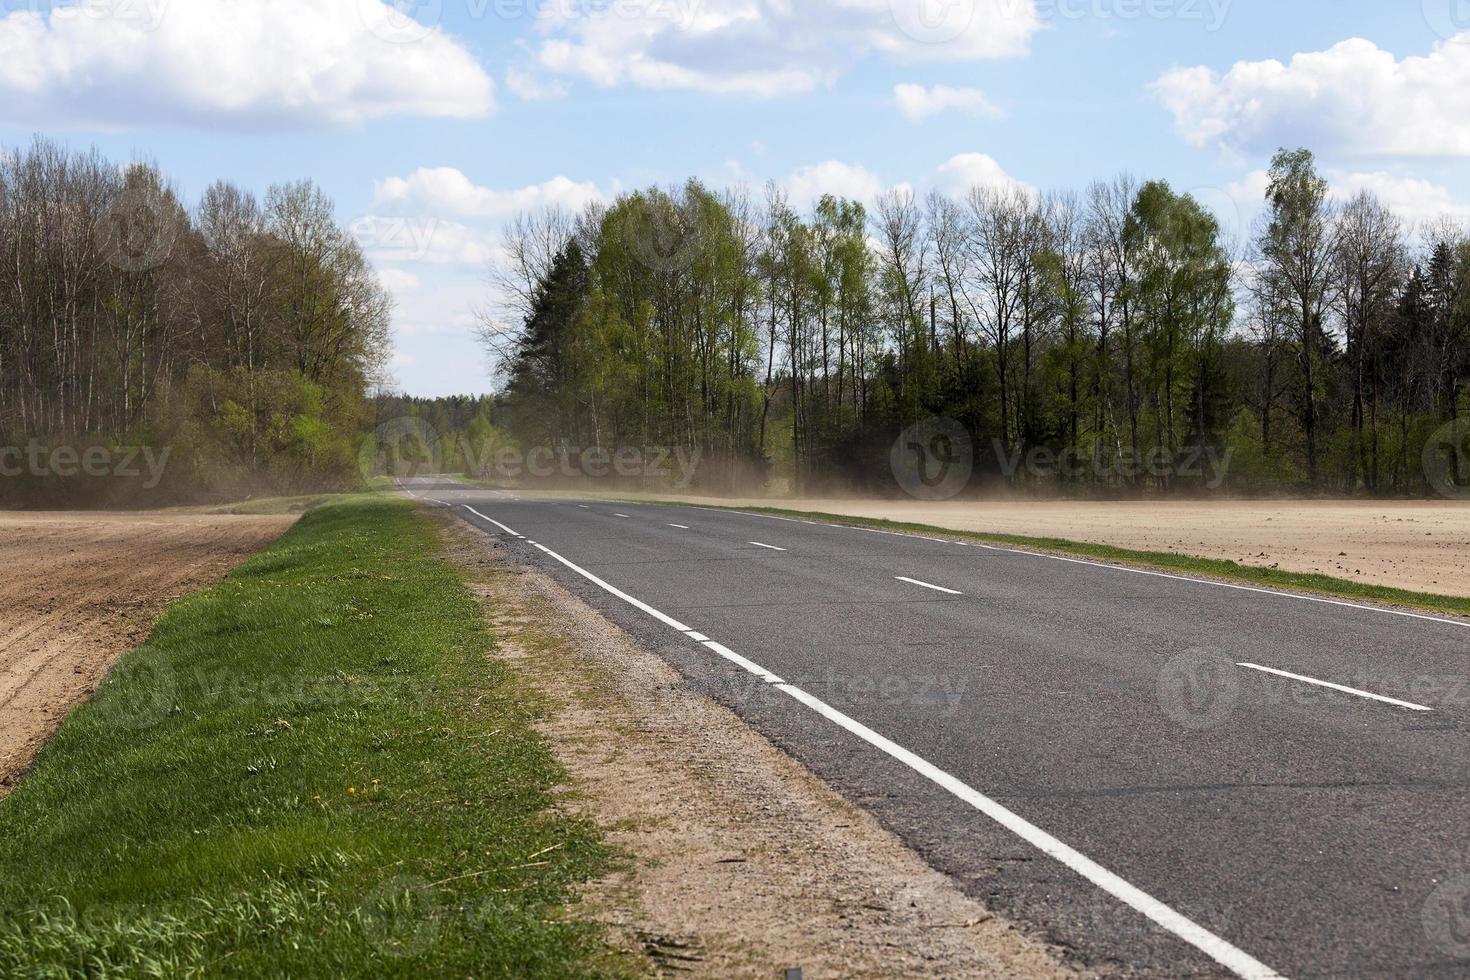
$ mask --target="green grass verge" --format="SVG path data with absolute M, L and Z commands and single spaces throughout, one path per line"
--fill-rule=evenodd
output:
M 545 742 L 530 730 L 538 708 L 510 672 L 484 655 L 491 644 L 478 607 L 454 571 L 440 558 L 434 523 L 408 503 L 356 497 L 313 510 L 277 543 L 213 588 L 174 604 L 147 643 L 125 658 L 93 700 L 69 716 L 30 774 L 0 806 L 0 976 L 564 976 L 623 972 L 596 929 L 566 912 L 578 884 L 605 869 L 611 856 L 591 826 L 552 811 L 553 790 L 563 777 Z
M 1171 552 L 1142 551 L 1064 539 L 961 530 L 916 523 L 769 507 L 716 507 L 712 509 L 761 513 L 847 525 L 959 539 L 1098 560 L 1267 587 L 1306 592 L 1470 617 L 1470 598 L 1433 594 L 1373 585 L 1325 575 L 1246 565 L 1228 560 L 1202 558 Z

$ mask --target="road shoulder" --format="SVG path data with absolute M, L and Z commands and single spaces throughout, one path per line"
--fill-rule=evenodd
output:
M 701 976 L 769 975 L 800 967 L 805 977 L 925 975 L 1022 978 L 1075 976 L 1055 951 L 968 897 L 861 810 L 852 805 L 724 708 L 686 686 L 678 672 L 544 574 L 519 566 L 499 542 L 445 516 L 448 553 L 480 600 L 497 638 L 495 657 L 506 658 L 547 700 L 549 709 L 541 727 L 575 787 L 560 801 L 566 809 L 596 821 L 612 844 L 629 855 L 622 868 L 590 889 L 587 911 L 610 927 L 616 942 L 647 955 L 655 969 Z

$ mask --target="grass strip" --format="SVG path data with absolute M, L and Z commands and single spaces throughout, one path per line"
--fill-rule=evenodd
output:
M 173 604 L 147 643 L 123 659 L 93 700 L 73 711 L 20 786 L 0 804 L 0 976 L 569 976 L 623 972 L 594 927 L 564 912 L 578 884 L 606 868 L 610 855 L 591 826 L 552 811 L 553 791 L 564 775 L 532 725 L 539 708 L 506 668 L 485 656 L 491 642 L 475 600 L 439 554 L 435 526 L 409 504 L 366 496 L 332 503 L 307 513 L 276 545 L 244 564 L 218 586 Z
M 1144 551 L 1065 539 L 962 530 L 917 523 L 770 507 L 736 507 L 699 504 L 710 509 L 763 514 L 820 521 L 826 523 L 975 541 L 1027 550 L 1093 559 L 1100 561 L 1285 590 L 1371 602 L 1470 617 L 1470 598 L 1434 594 L 1374 585 L 1325 575 L 1246 565 L 1230 560 L 1201 558 L 1173 552 Z M 671 506 L 684 506 L 675 501 L 652 501 Z

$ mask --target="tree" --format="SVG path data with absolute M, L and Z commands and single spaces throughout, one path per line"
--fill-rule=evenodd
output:
M 1099 432 L 1111 428 L 1114 433 L 1112 448 L 1115 461 L 1122 456 L 1122 440 L 1113 418 L 1112 387 L 1114 349 L 1109 344 L 1115 332 L 1120 338 L 1123 373 L 1123 398 L 1128 417 L 1128 439 L 1133 458 L 1137 460 L 1140 449 L 1139 416 L 1135 366 L 1135 334 L 1133 264 L 1129 250 L 1128 221 L 1138 193 L 1137 181 L 1124 173 L 1111 181 L 1092 183 L 1088 193 L 1088 236 L 1093 256 L 1090 266 L 1093 302 L 1098 335 L 1096 385 Z
M 1407 263 L 1401 222 L 1373 195 L 1365 190 L 1353 198 L 1341 212 L 1334 259 L 1339 313 L 1343 322 L 1351 380 L 1352 401 L 1351 420 L 1359 476 L 1368 490 L 1377 490 L 1379 467 L 1378 408 L 1382 377 L 1380 332 L 1393 314 L 1394 305 L 1402 285 Z
M 575 404 L 570 401 L 574 393 L 570 346 L 572 324 L 588 293 L 588 273 L 581 249 L 575 240 L 568 240 L 557 254 L 534 291 L 515 357 L 508 367 L 507 393 L 530 411 L 525 424 L 540 429 L 543 439 L 564 445 L 579 438 Z
M 1319 477 L 1319 420 L 1321 399 L 1321 362 L 1324 351 L 1324 322 L 1334 297 L 1335 282 L 1333 265 L 1336 248 L 1333 210 L 1328 201 L 1328 182 L 1317 173 L 1313 154 L 1306 149 L 1278 151 L 1268 172 L 1268 222 L 1258 237 L 1257 244 L 1263 266 L 1260 274 L 1271 281 L 1269 293 L 1290 307 L 1300 374 L 1299 402 L 1309 482 L 1316 487 Z
M 40 139 L 23 151 L 0 151 L 0 423 L 5 436 L 99 445 L 150 438 L 192 445 L 200 457 L 174 465 L 202 479 L 170 483 L 175 493 L 209 493 L 211 480 L 248 487 L 255 472 L 272 489 L 284 478 L 310 483 L 343 476 L 337 449 L 358 429 L 368 387 L 382 378 L 392 303 L 355 243 L 337 223 L 330 200 L 308 183 L 274 189 L 267 210 L 231 184 L 212 184 L 191 216 L 157 164 L 142 162 L 116 167 L 95 151 L 77 153 Z M 298 468 L 270 473 L 264 453 L 274 436 L 264 428 L 277 400 L 297 404 Z M 230 401 L 230 440 L 192 438 L 193 413 L 219 420 Z M 241 458 L 224 450 L 239 436 L 248 449 Z
M 1270 206 L 1244 274 L 1208 210 L 1162 181 L 1138 182 L 1126 176 L 1090 186 L 1086 196 L 989 186 L 918 201 L 904 189 L 881 195 L 871 215 L 858 203 L 824 195 L 803 214 L 773 185 L 759 208 L 742 192 L 713 193 L 697 183 L 633 193 L 574 217 L 523 219 L 518 228 L 565 229 L 562 246 L 532 290 L 532 315 L 520 324 L 501 414 L 516 439 L 541 439 L 554 423 L 565 439 L 600 445 L 656 442 L 704 449 L 729 463 L 715 486 L 733 490 L 735 474 L 780 476 L 800 490 L 828 480 L 852 487 L 890 489 L 887 458 L 897 434 L 929 415 L 961 420 L 979 445 L 997 445 L 1006 465 L 1024 459 L 1092 460 L 1100 492 L 1168 490 L 1180 479 L 1173 468 L 1146 482 L 1124 460 L 1193 460 L 1195 450 L 1238 451 L 1233 486 L 1251 491 L 1295 484 L 1424 492 L 1415 454 L 1448 413 L 1464 410 L 1470 246 L 1451 229 L 1435 227 L 1418 273 L 1409 277 L 1401 228 L 1385 208 L 1365 195 L 1336 214 L 1308 153 L 1282 153 L 1273 167 Z M 587 282 L 576 303 L 550 304 L 568 242 L 582 250 Z M 1004 467 L 1012 483 L 1085 492 L 1080 471 Z
M 922 412 L 923 395 L 929 380 L 929 356 L 931 345 L 925 326 L 925 309 L 930 284 L 929 249 L 924 233 L 922 214 L 911 191 L 904 188 L 886 191 L 878 197 L 875 216 L 880 290 L 886 320 L 897 351 L 899 414 L 901 420 L 916 421 Z
M 1192 428 L 1198 440 L 1208 440 L 1213 427 L 1207 417 L 1213 379 L 1213 368 L 1220 341 L 1233 319 L 1230 262 L 1219 240 L 1219 224 L 1190 197 L 1176 195 L 1164 181 L 1145 184 L 1138 194 L 1125 234 L 1137 267 L 1134 296 L 1138 312 L 1148 325 L 1144 340 L 1149 353 L 1149 383 L 1157 410 L 1157 447 L 1166 459 L 1176 460 L 1181 443 L 1181 425 Z M 1190 399 L 1192 414 L 1181 418 L 1176 407 L 1183 398 Z
M 1016 336 L 1030 326 L 1028 290 L 1034 279 L 1035 239 L 1035 211 L 1027 193 L 1016 188 L 973 188 L 966 200 L 972 223 L 970 253 L 975 271 L 976 317 L 994 352 L 999 387 L 1000 439 L 1008 452 L 1017 446 L 1024 448 L 1024 433 L 1017 423 L 1018 413 L 1013 401 L 1012 363 Z

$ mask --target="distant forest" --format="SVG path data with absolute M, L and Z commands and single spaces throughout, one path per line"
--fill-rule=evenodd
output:
M 1227 242 L 1214 215 L 1164 182 L 1119 177 L 1076 192 L 1035 194 L 1017 187 L 976 187 L 961 198 L 890 191 L 873 208 L 829 196 L 800 214 L 773 185 L 758 202 L 742 191 L 714 192 L 699 184 L 636 193 L 575 216 L 552 212 L 522 217 L 508 233 L 499 285 L 507 307 L 482 323 L 482 339 L 503 366 L 504 394 L 495 407 L 496 427 L 517 444 L 566 447 L 687 446 L 705 451 L 700 483 L 711 491 L 763 483 L 800 492 L 852 489 L 894 493 L 888 454 L 901 431 L 930 417 L 951 418 L 969 432 L 979 459 L 971 488 L 1111 494 L 1205 490 L 1413 495 L 1429 493 L 1424 450 L 1470 409 L 1470 236 L 1448 219 L 1412 227 L 1369 192 L 1336 203 L 1308 150 L 1279 152 L 1271 166 L 1263 216 L 1248 242 Z M 1219 473 L 1183 465 L 1202 458 L 1220 461 Z
M 153 163 L 119 164 L 42 140 L 0 156 L 0 504 L 63 505 L 220 498 L 360 486 L 384 423 L 413 418 L 442 438 L 437 464 L 487 477 L 497 453 L 550 449 L 563 459 L 653 446 L 699 451 L 695 490 L 901 493 L 890 462 L 895 442 L 912 427 L 940 418 L 968 434 L 976 465 L 969 491 L 1109 495 L 1206 492 L 1425 495 L 1435 491 L 1426 449 L 1470 481 L 1470 233 L 1447 218 L 1411 226 L 1370 193 L 1336 202 L 1307 150 L 1281 151 L 1271 166 L 1263 216 L 1248 242 L 1229 242 L 1208 210 L 1163 182 L 1118 177 L 1077 192 L 1035 193 L 1017 186 L 977 187 L 960 197 L 888 191 L 873 206 L 829 196 L 800 214 L 773 184 L 761 197 L 699 185 L 641 191 L 575 215 L 552 211 L 521 216 L 509 228 L 495 276 L 499 306 L 483 317 L 479 335 L 500 371 L 494 396 L 423 400 L 387 393 L 392 301 L 323 192 L 308 181 L 272 186 L 262 200 L 224 181 L 187 204 Z M 137 446 L 154 447 L 145 467 L 124 468 Z M 90 461 L 109 478 L 67 479 Z
M 0 149 L 0 445 L 0 504 L 86 504 L 150 501 L 290 492 L 358 484 L 359 432 L 370 415 L 369 386 L 381 380 L 389 348 L 391 301 L 351 236 L 336 223 L 333 205 L 310 181 L 275 186 L 260 200 L 228 182 L 215 183 L 191 206 L 179 200 L 165 174 L 149 162 L 119 166 L 94 152 L 78 153 L 39 139 L 23 150 Z M 146 445 L 158 470 L 150 474 L 133 453 Z M 95 479 L 73 478 L 85 464 Z

